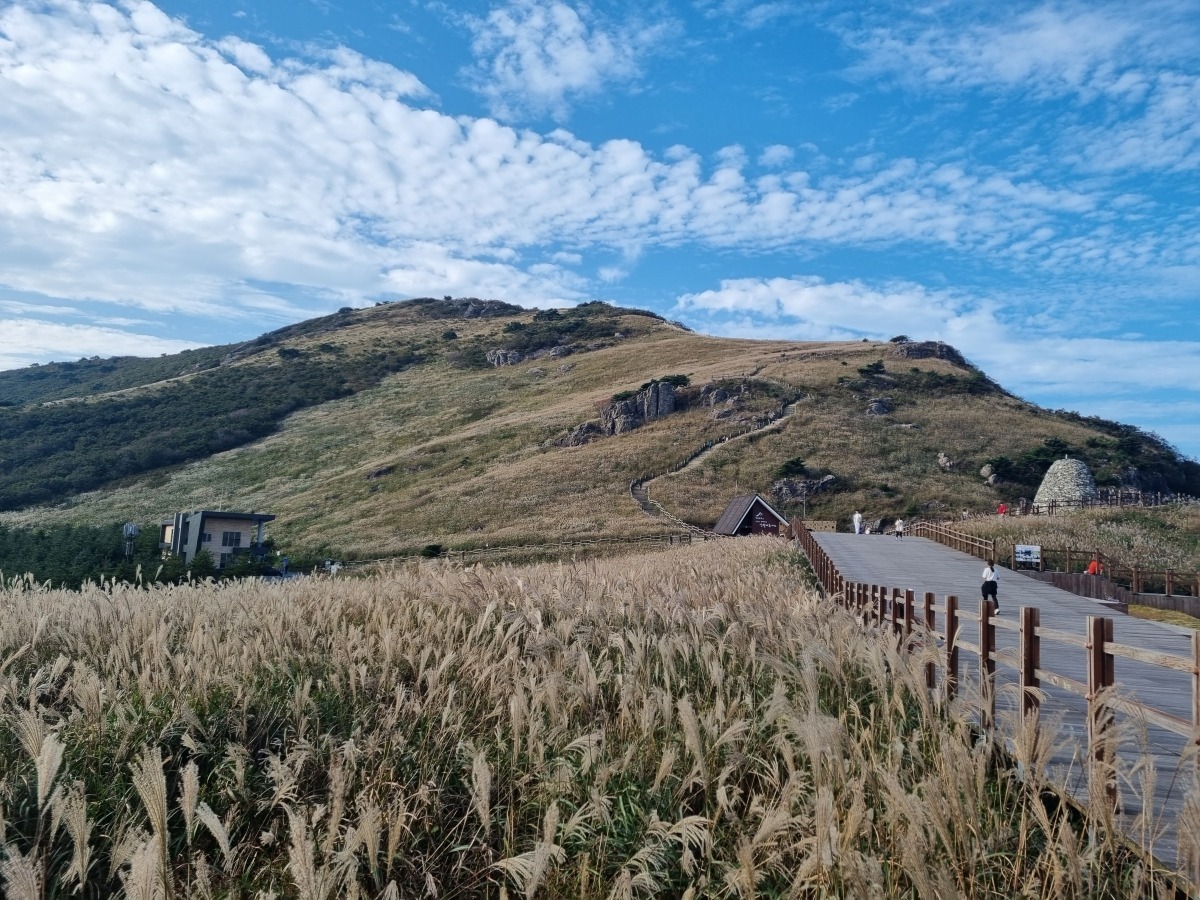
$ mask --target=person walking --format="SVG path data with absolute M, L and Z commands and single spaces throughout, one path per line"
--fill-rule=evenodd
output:
M 993 560 L 988 559 L 987 564 L 982 574 L 982 583 L 981 588 L 983 600 L 991 599 L 994 602 L 996 614 L 1000 612 L 1000 608 L 998 600 L 998 575 Z
M 903 540 L 905 524 L 903 518 L 898 518 L 895 522 L 894 530 L 897 539 Z
M 855 510 L 852 517 L 854 532 L 857 535 L 862 533 L 862 529 L 863 517 L 860 511 Z

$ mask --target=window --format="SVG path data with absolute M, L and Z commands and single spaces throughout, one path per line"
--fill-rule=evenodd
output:
M 205 532 L 202 535 L 202 543 L 207 543 L 211 542 L 212 538 L 211 533 Z
M 222 533 L 222 546 L 227 547 L 240 547 L 242 540 L 242 533 L 237 531 L 227 531 Z

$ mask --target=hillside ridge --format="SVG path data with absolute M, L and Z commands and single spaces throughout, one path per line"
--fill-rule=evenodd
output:
M 0 487 L 0 521 L 8 524 L 154 522 L 179 509 L 224 508 L 272 512 L 279 539 L 350 556 L 400 553 L 432 542 L 459 548 L 577 536 L 646 535 L 662 529 L 629 500 L 628 486 L 637 476 L 668 471 L 711 442 L 713 448 L 695 465 L 655 480 L 655 498 L 692 525 L 711 526 L 735 490 L 767 493 L 783 476 L 824 480 L 829 489 L 807 501 L 809 515 L 837 519 L 862 506 L 878 514 L 922 514 L 963 507 L 981 510 L 1031 494 L 1042 471 L 1064 452 L 1084 458 L 1102 484 L 1135 476 L 1183 493 L 1200 494 L 1200 465 L 1183 459 L 1161 440 L 1119 423 L 1043 410 L 1007 392 L 948 345 L 935 342 L 811 342 L 726 339 L 691 333 L 655 314 L 594 303 L 564 310 L 529 310 L 497 301 L 427 298 L 335 313 L 236 344 L 146 361 L 107 361 L 106 379 L 86 380 L 102 361 L 60 364 L 37 376 L 40 401 L 29 400 L 28 370 L 0 374 Z M 620 434 L 595 434 L 580 446 L 561 446 L 574 429 L 596 422 L 613 403 L 665 378 L 674 384 L 670 413 Z M 787 421 L 752 440 L 719 442 L 769 416 L 793 395 L 798 398 Z M 990 486 L 978 473 L 986 463 L 1002 476 Z M 48 404 L 73 395 L 92 402 Z M 27 393 L 15 406 L 14 385 Z

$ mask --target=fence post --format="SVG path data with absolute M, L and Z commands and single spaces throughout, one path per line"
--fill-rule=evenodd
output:
M 947 595 L 946 600 L 946 609 L 945 622 L 946 674 L 944 682 L 948 699 L 953 699 L 957 693 L 957 685 L 959 677 L 959 656 L 957 644 L 957 634 L 959 625 L 958 612 L 958 601 L 956 595 Z
M 984 727 L 990 730 L 995 725 L 995 684 L 996 662 L 994 655 L 996 648 L 996 630 L 993 619 L 995 612 L 995 604 L 991 599 L 982 600 L 980 607 L 979 640 L 979 667 L 981 692 L 984 700 L 982 714 Z
M 923 596 L 923 616 L 927 640 L 934 640 L 937 632 L 934 603 L 935 597 L 934 592 L 925 592 Z M 926 688 L 933 690 L 936 686 L 936 666 L 932 661 L 926 664 Z
M 1106 643 L 1111 642 L 1113 634 L 1113 623 L 1111 618 L 1089 616 L 1087 620 L 1087 679 L 1088 735 L 1090 764 L 1089 781 L 1092 797 L 1100 797 L 1099 787 L 1102 779 L 1104 796 L 1109 804 L 1115 808 L 1116 792 L 1115 774 L 1111 770 L 1112 748 L 1106 748 L 1104 739 L 1113 722 L 1113 714 L 1098 697 L 1099 692 L 1115 684 L 1114 657 L 1107 652 Z
M 872 587 L 872 597 L 878 613 L 877 624 L 880 631 L 884 629 L 888 613 L 888 604 L 886 590 L 876 585 Z
M 1035 671 L 1040 667 L 1040 639 L 1036 632 L 1040 622 L 1040 613 L 1037 607 L 1022 607 L 1020 614 L 1020 638 L 1021 662 L 1020 683 L 1022 702 L 1022 711 L 1024 715 L 1037 711 L 1040 706 L 1040 700 L 1036 693 L 1036 689 L 1040 688 L 1040 681 Z
M 901 597 L 901 592 L 899 588 L 893 588 L 891 593 L 890 606 L 890 615 L 891 631 L 893 635 L 901 633 L 901 627 L 899 619 L 899 601 Z M 884 594 L 887 595 L 887 589 L 884 587 Z
M 1165 593 L 1167 597 L 1172 596 L 1173 592 L 1174 573 L 1172 570 L 1168 569 L 1165 574 Z
M 913 621 L 915 609 L 915 594 L 913 590 L 909 589 L 904 592 L 904 633 L 906 638 L 910 637 L 913 629 Z

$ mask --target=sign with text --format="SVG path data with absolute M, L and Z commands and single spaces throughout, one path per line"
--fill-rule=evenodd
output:
M 1039 565 L 1041 560 L 1041 545 L 1021 545 L 1019 544 L 1015 546 L 1015 562 Z

